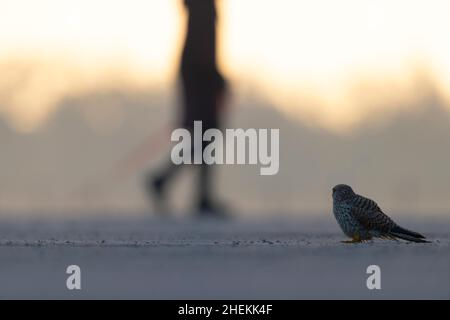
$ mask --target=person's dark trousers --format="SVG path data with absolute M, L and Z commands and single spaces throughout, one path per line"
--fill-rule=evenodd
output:
M 212 185 L 213 165 L 209 165 L 203 162 L 204 163 L 198 165 L 192 164 L 191 165 L 187 164 L 175 165 L 170 158 L 166 167 L 165 167 L 155 176 L 150 177 L 152 186 L 162 195 L 167 187 L 167 185 L 171 183 L 180 169 L 188 166 L 190 167 L 195 166 L 198 171 L 197 187 L 195 188 L 197 193 L 197 199 L 196 204 L 200 209 L 211 205 L 212 201 Z M 204 150 L 211 142 L 206 141 L 202 143 L 201 150 L 202 156 Z M 195 149 L 191 147 L 191 159 L 194 159 Z M 193 129 L 189 131 L 193 133 Z

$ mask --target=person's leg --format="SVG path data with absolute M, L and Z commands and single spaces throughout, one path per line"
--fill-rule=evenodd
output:
M 155 174 L 153 172 L 147 175 L 145 183 L 146 190 L 149 197 L 151 197 L 154 203 L 157 213 L 163 213 L 167 210 L 166 206 L 167 184 L 171 182 L 171 181 L 175 175 L 182 167 L 181 165 L 176 165 L 169 159 L 163 168 Z
M 199 167 L 199 177 L 198 214 L 205 217 L 210 216 L 210 217 L 229 218 L 229 213 L 226 206 L 219 202 L 215 199 L 213 191 L 213 178 L 215 167 L 212 165 L 208 165 L 204 164 Z
M 149 182 L 154 185 L 155 189 L 161 190 L 165 187 L 167 183 L 169 183 L 179 170 L 186 165 L 182 164 L 178 165 L 174 164 L 171 158 L 170 152 L 164 165 L 156 174 L 152 174 L 147 177 Z M 192 137 L 193 133 L 193 124 L 183 121 L 181 127 L 189 131 Z M 191 153 L 191 159 L 193 159 L 194 153 L 194 149 L 192 145 L 187 152 Z M 185 99 L 187 102 L 187 95 L 188 94 L 184 93 Z
M 175 176 L 180 170 L 182 168 L 186 166 L 186 164 L 176 165 L 169 156 L 164 166 L 155 174 L 153 172 L 146 176 L 146 187 L 148 195 L 153 199 L 156 209 L 162 211 L 166 211 L 166 204 L 167 186 Z M 191 152 L 191 157 L 193 160 L 195 150 L 191 145 L 191 149 L 187 152 Z M 189 126 L 184 127 L 191 132 L 191 136 L 193 133 L 193 127 Z
M 165 166 L 155 175 L 151 177 L 153 183 L 158 189 L 162 189 L 172 178 L 181 167 L 182 166 L 173 164 L 173 162 L 169 160 Z
M 228 217 L 226 208 L 222 204 L 217 202 L 214 195 L 214 177 L 216 165 L 209 165 L 204 163 L 198 166 L 198 188 L 197 186 L 198 193 L 197 198 L 198 208 L 198 213 L 203 216 Z M 204 142 L 202 146 L 202 151 L 212 142 Z
M 199 193 L 198 197 L 199 201 L 199 205 L 200 209 L 207 207 L 211 204 L 212 200 L 211 199 L 212 188 L 211 183 L 212 165 L 202 164 L 199 169 L 200 170 L 199 177 L 199 187 L 198 189 Z

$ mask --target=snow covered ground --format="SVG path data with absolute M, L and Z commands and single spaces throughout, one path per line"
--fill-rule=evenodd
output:
M 105 218 L 51 219 L 34 220 L 5 218 L 0 220 L 0 298 L 78 299 L 82 298 L 143 299 L 271 299 L 350 298 L 374 299 L 387 298 L 439 298 L 450 299 L 450 219 L 413 219 L 406 224 L 402 218 L 402 226 L 422 232 L 432 240 L 433 244 L 412 244 L 404 242 L 377 241 L 354 245 L 342 244 L 343 236 L 333 220 L 306 218 L 245 218 L 226 222 L 190 220 L 162 220 L 147 218 Z M 66 287 L 66 267 L 77 264 L 81 269 L 82 291 L 69 291 Z M 366 285 L 368 265 L 379 265 L 381 269 L 381 290 L 368 290 Z

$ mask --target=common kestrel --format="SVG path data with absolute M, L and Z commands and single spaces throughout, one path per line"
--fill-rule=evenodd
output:
M 355 193 L 350 186 L 342 184 L 333 187 L 333 213 L 344 234 L 353 239 L 345 242 L 350 243 L 360 242 L 374 238 L 395 239 L 401 239 L 413 242 L 422 243 L 428 243 L 424 236 L 418 233 L 403 228 L 398 225 L 381 210 L 375 201 L 364 197 Z

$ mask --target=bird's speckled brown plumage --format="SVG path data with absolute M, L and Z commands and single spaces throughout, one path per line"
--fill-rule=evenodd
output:
M 351 187 L 347 185 L 338 185 L 333 188 L 333 212 L 338 223 L 345 234 L 350 238 L 352 238 L 352 242 L 357 242 L 377 238 L 396 239 L 398 238 L 414 242 L 427 242 L 421 234 L 404 229 L 399 226 L 381 210 L 375 201 L 354 193 Z

